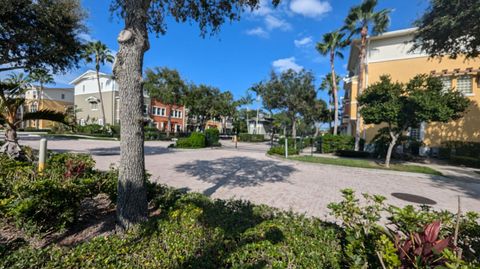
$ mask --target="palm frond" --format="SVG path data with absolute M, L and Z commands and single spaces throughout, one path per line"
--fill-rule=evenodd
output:
M 22 121 L 33 120 L 48 120 L 65 124 L 69 124 L 67 121 L 66 114 L 59 112 L 51 110 L 38 110 L 40 111 L 24 113 L 26 114 L 23 115 Z

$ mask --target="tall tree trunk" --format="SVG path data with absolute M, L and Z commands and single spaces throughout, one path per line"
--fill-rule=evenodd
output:
M 363 27 L 361 33 L 361 47 L 359 57 L 359 63 L 360 65 L 358 79 L 358 85 L 357 98 L 362 94 L 364 86 L 365 59 L 366 57 L 366 48 L 368 29 L 367 27 Z M 356 121 L 355 144 L 355 150 L 358 151 L 360 150 L 360 141 L 361 131 L 360 127 L 362 122 L 360 112 L 360 108 L 357 101 L 356 106 L 357 107 L 356 114 Z
M 106 125 L 105 118 L 106 120 L 105 116 L 104 105 L 103 99 L 100 82 L 99 73 L 99 67 L 97 66 L 96 70 L 97 80 L 98 90 L 99 94 L 100 104 L 102 119 L 102 125 L 104 126 Z
M 170 137 L 171 127 L 171 122 L 172 112 L 173 106 L 169 106 L 169 112 L 167 122 L 167 127 L 166 136 L 169 137 Z
M 125 27 L 118 36 L 119 50 L 113 70 L 119 85 L 120 109 L 121 138 L 120 147 L 121 153 L 118 184 L 117 215 L 117 222 L 119 230 L 125 230 L 147 219 L 147 202 L 145 182 L 144 141 L 143 116 L 143 90 L 142 71 L 144 54 L 149 48 L 147 26 L 147 12 L 151 0 L 125 0 L 124 4 L 125 18 Z
M 43 83 L 40 83 L 39 100 L 38 104 L 37 111 L 43 109 L 43 101 L 42 103 L 43 97 Z M 37 130 L 40 129 L 40 120 L 36 120 L 36 128 Z
M 385 162 L 385 166 L 388 168 L 390 168 L 390 163 L 391 157 L 393 150 L 398 138 L 398 135 L 393 133 L 392 131 L 388 132 L 390 133 L 391 141 L 388 148 Z
M 338 106 L 337 87 L 336 78 L 334 62 L 335 56 L 335 51 L 333 48 L 330 52 L 330 60 L 332 79 L 331 83 L 332 83 L 333 94 L 334 104 L 334 127 L 333 134 L 336 135 L 338 134 Z
M 0 152 L 3 153 L 7 154 L 10 158 L 15 159 L 17 159 L 21 157 L 21 149 L 18 143 L 18 139 L 16 130 L 16 126 L 11 125 L 7 123 L 7 127 L 5 131 L 5 144 L 0 148 Z

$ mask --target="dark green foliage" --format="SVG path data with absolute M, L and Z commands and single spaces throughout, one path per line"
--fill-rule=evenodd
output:
M 0 36 L 0 66 L 0 71 L 19 69 L 46 69 L 54 72 L 65 71 L 74 66 L 80 59 L 80 53 L 82 49 L 82 40 L 78 35 L 86 31 L 83 21 L 85 14 L 80 5 L 80 1 L 72 0 L 33 1 L 29 0 L 0 0 L 2 8 L 0 12 L 0 28 L 4 34 Z
M 270 155 L 276 155 L 285 156 L 285 147 L 283 146 L 277 146 L 269 149 L 267 153 Z M 291 148 L 289 145 L 288 150 L 288 155 L 298 155 L 299 153 L 299 149 L 296 149 L 292 146 Z
M 460 55 L 465 55 L 469 58 L 476 58 L 480 53 L 480 33 L 477 22 L 471 18 L 476 18 L 480 16 L 480 2 L 476 0 L 464 0 L 460 1 L 442 0 L 432 0 L 429 7 L 425 13 L 415 24 L 419 28 L 415 36 L 415 45 L 413 50 L 421 49 L 433 57 L 447 55 L 454 58 Z
M 0 259 L 0 268 L 176 268 L 316 268 L 342 268 L 338 228 L 315 219 L 278 211 L 262 206 L 255 206 L 247 202 L 234 200 L 230 201 L 212 200 L 200 194 L 178 194 L 164 188 L 156 194 L 156 199 L 169 205 L 162 208 L 160 216 L 152 219 L 136 231 L 132 231 L 123 236 L 113 235 L 106 237 L 100 237 L 71 248 L 63 248 L 52 246 L 40 249 L 25 247 L 9 252 Z
M 450 161 L 452 164 L 461 165 L 467 166 L 470 167 L 480 168 L 480 158 L 477 158 L 465 156 L 452 156 L 451 158 L 450 156 Z
M 359 158 L 369 158 L 371 153 L 363 151 L 345 150 L 338 150 L 334 153 L 338 156 L 344 157 Z
M 10 220 L 26 231 L 37 231 L 44 232 L 66 228 L 76 220 L 80 203 L 85 197 L 92 197 L 102 192 L 115 195 L 117 175 L 112 172 L 98 172 L 93 169 L 95 163 L 89 155 L 65 154 L 53 154 L 49 157 L 46 170 L 41 174 L 37 174 L 35 165 L 28 162 L 20 162 L 11 160 L 0 154 L 0 216 Z M 113 183 L 115 187 L 114 192 L 112 188 Z
M 187 138 L 179 138 L 176 142 L 176 147 L 179 148 L 204 148 L 206 145 L 206 139 L 205 134 L 198 132 L 194 132 Z
M 220 138 L 219 133 L 220 133 L 218 129 L 216 128 L 210 128 L 206 130 L 205 129 L 206 145 L 208 147 L 220 146 L 219 139 Z
M 374 145 L 374 149 L 373 156 L 377 158 L 385 158 L 387 153 L 388 147 L 391 140 L 391 138 L 389 134 L 389 129 L 387 128 L 380 128 L 377 133 L 372 139 L 371 143 Z M 394 148 L 394 152 L 395 152 L 395 148 L 405 143 L 408 139 L 408 138 L 409 137 L 401 135 L 397 140 L 396 144 Z M 395 155 L 392 157 L 396 157 Z
M 343 135 L 338 135 L 326 134 L 324 135 L 316 138 L 317 152 L 326 153 L 333 153 L 339 150 L 353 150 L 354 148 L 355 140 L 353 136 Z
M 265 136 L 261 134 L 256 134 L 240 133 L 238 136 L 238 141 L 245 142 L 264 142 L 265 140 Z
M 89 124 L 84 126 L 80 125 L 76 126 L 76 130 L 78 134 L 93 135 L 97 135 L 99 134 L 104 135 L 108 135 L 109 133 L 108 129 L 101 125 L 97 124 Z

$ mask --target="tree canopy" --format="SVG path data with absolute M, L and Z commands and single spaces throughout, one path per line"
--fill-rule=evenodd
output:
M 445 0 L 431 0 L 430 6 L 420 19 L 414 23 L 418 28 L 415 37 L 415 44 L 413 49 L 421 49 L 433 57 L 445 55 L 454 58 L 461 54 L 469 58 L 473 58 L 480 55 L 480 26 L 477 19 L 480 15 L 480 1 L 474 0 L 463 0 L 459 1 Z
M 379 124 L 383 123 L 387 125 L 391 139 L 391 143 L 387 154 L 386 165 L 388 167 L 392 150 L 399 136 L 410 128 L 418 128 L 421 123 L 440 122 L 444 123 L 461 118 L 471 102 L 462 93 L 454 90 L 444 91 L 442 83 L 440 79 L 424 75 L 419 75 L 410 80 L 407 84 L 392 81 L 390 77 L 385 75 L 381 77 L 379 82 L 375 83 L 368 87 L 362 95 L 358 97 L 361 116 L 366 124 Z
M 145 81 L 144 88 L 148 93 L 151 98 L 157 99 L 166 104 L 177 105 L 184 103 L 184 97 L 187 92 L 187 86 L 177 70 L 171 69 L 165 67 L 161 68 L 157 67 L 153 69 L 147 69 L 145 72 Z
M 55 73 L 60 71 L 64 71 L 74 66 L 79 61 L 82 48 L 82 39 L 78 36 L 86 31 L 83 21 L 85 14 L 78 0 L 0 0 L 0 54 L 0 72 L 18 69 L 35 69 L 39 68 L 51 70 Z

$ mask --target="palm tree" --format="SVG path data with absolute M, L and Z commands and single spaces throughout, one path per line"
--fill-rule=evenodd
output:
M 18 143 L 17 130 L 21 123 L 30 120 L 48 120 L 67 124 L 65 116 L 66 114 L 50 110 L 40 109 L 34 112 L 18 113 L 25 103 L 25 92 L 30 89 L 29 78 L 23 76 L 23 74 L 18 75 L 12 75 L 8 78 L 4 80 L 0 80 L 0 121 L 6 126 L 5 137 L 5 144 L 0 149 L 0 153 L 5 153 L 12 158 L 18 158 L 22 155 L 22 151 Z
M 111 53 L 107 46 L 99 41 L 94 42 L 90 42 L 86 45 L 85 50 L 82 56 L 87 63 L 95 62 L 95 67 L 98 87 L 99 95 L 100 102 L 101 104 L 102 124 L 105 124 L 105 115 L 103 99 L 101 90 L 100 79 L 99 74 L 101 65 L 105 65 L 107 62 L 112 63 L 114 62 L 114 57 Z
M 389 25 L 389 15 L 391 11 L 390 9 L 386 9 L 376 12 L 374 11 L 378 2 L 377 0 L 364 0 L 361 5 L 352 7 L 345 21 L 345 25 L 342 29 L 350 31 L 350 37 L 356 35 L 360 35 L 361 39 L 359 58 L 359 65 L 358 85 L 357 96 L 360 96 L 363 91 L 364 85 L 364 78 L 367 40 L 370 28 L 373 35 L 381 34 L 386 31 Z M 355 150 L 359 151 L 360 139 L 360 126 L 361 122 L 359 110 L 357 106 L 356 126 L 355 143 Z
M 44 97 L 43 95 L 44 89 L 44 85 L 47 84 L 54 84 L 54 80 L 52 76 L 47 70 L 43 69 L 36 69 L 31 72 L 29 76 L 30 80 L 34 82 L 38 82 L 40 85 L 39 98 L 38 109 L 43 109 L 43 103 L 42 101 Z M 38 130 L 39 127 L 38 120 L 36 125 Z
M 332 118 L 335 119 L 335 114 L 337 118 L 338 118 L 339 111 L 338 106 L 338 94 L 337 95 L 337 105 L 336 110 L 337 111 L 333 112 L 330 106 L 335 104 L 334 91 L 336 91 L 338 92 L 338 88 L 341 77 L 337 76 L 334 79 L 331 72 L 323 78 L 319 88 L 322 90 L 326 90 L 328 94 L 329 98 L 328 103 L 328 114 L 324 114 L 329 117 L 327 117 L 323 118 L 329 123 L 330 131 L 332 128 Z M 334 82 L 336 83 L 335 90 L 334 90 L 333 83 Z M 337 134 L 338 131 L 334 130 L 333 134 Z M 331 117 L 327 115 L 331 115 L 334 114 L 332 117 Z M 330 117 L 330 119 L 327 118 Z

